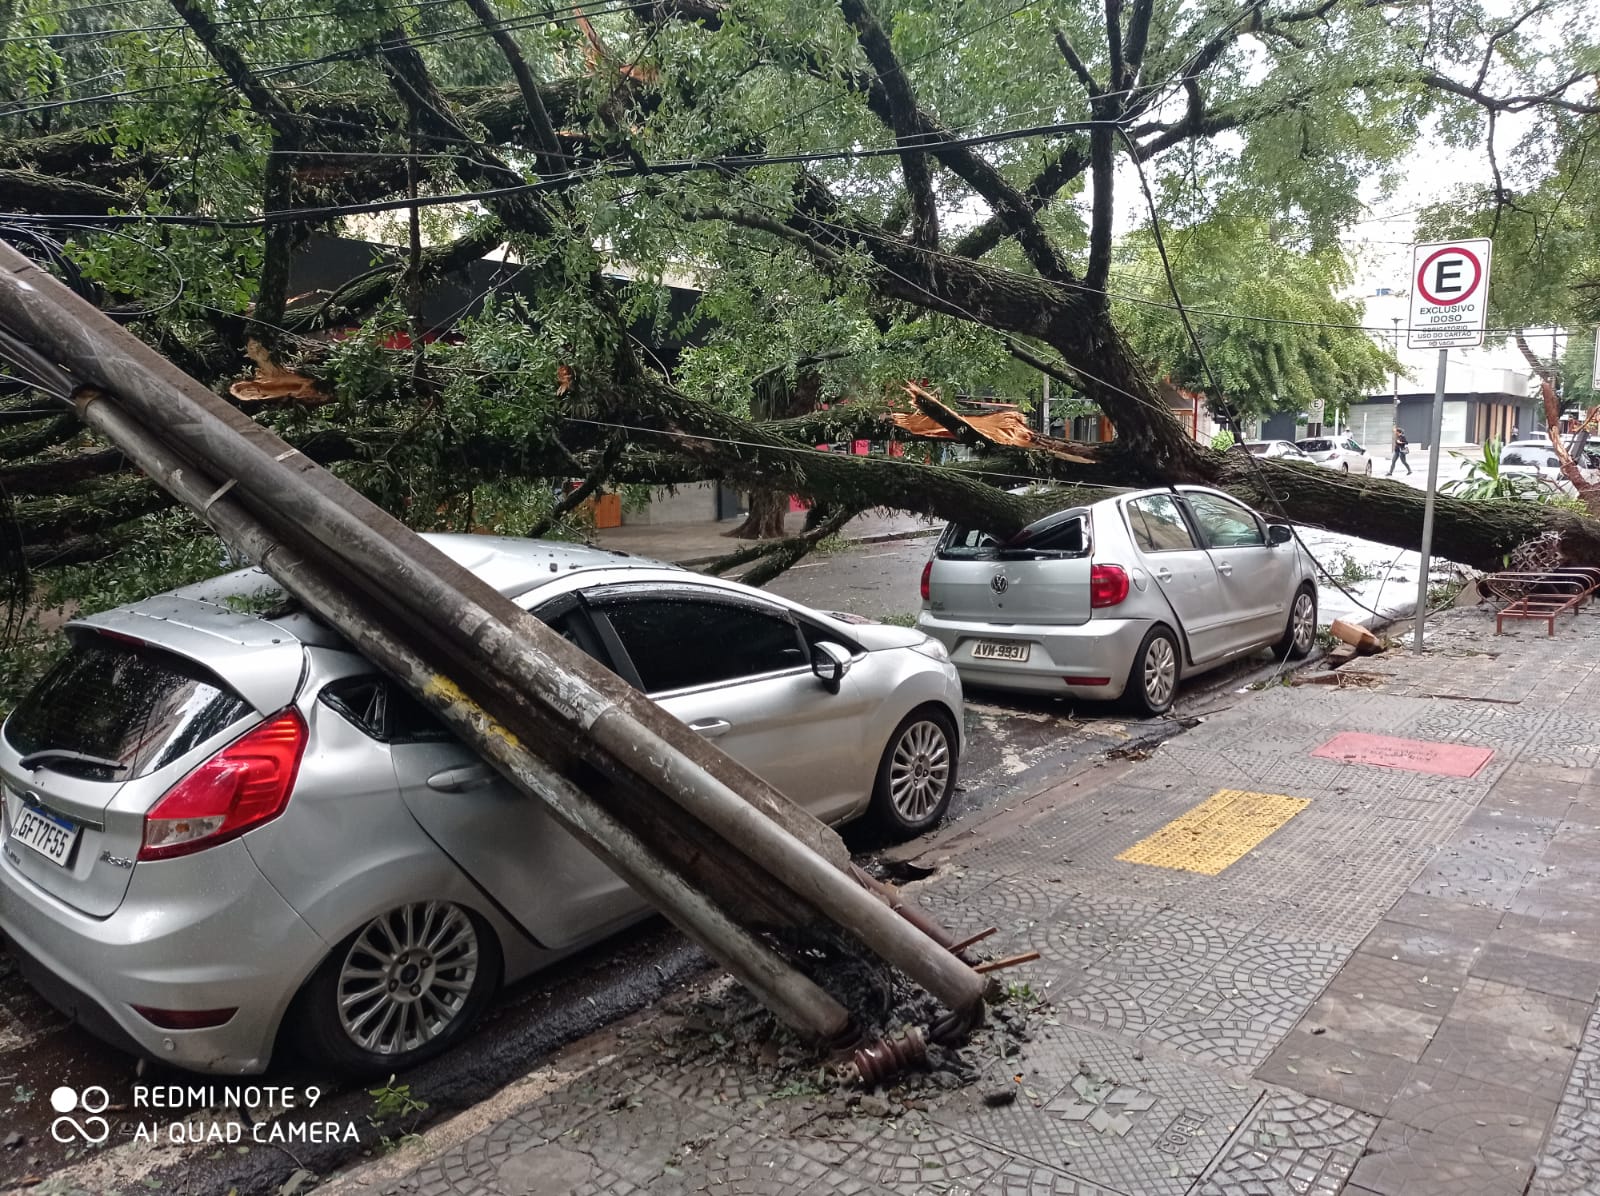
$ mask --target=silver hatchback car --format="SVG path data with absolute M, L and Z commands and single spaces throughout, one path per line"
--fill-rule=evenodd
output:
M 1159 714 L 1171 707 L 1179 681 L 1270 645 L 1281 656 L 1301 659 L 1314 645 L 1318 606 L 1313 563 L 1285 525 L 1269 523 L 1225 493 L 1200 487 L 1180 486 L 1132 493 L 1049 515 L 1003 543 L 977 530 L 948 525 L 923 571 L 920 628 L 944 644 L 964 681 L 974 684 L 1095 699 L 1125 699 L 1142 714 Z
M 501 981 L 517 979 L 642 917 L 647 907 L 621 880 L 324 625 L 293 608 L 263 609 L 275 589 L 262 572 L 247 570 L 72 623 L 70 652 L 6 721 L 0 739 L 0 932 L 25 975 L 49 1000 L 103 1037 L 170 1064 L 206 1072 L 249 1073 L 264 1069 L 284 1028 L 319 1059 L 355 1073 L 387 1073 L 438 1053 L 461 1035 Z M 432 543 L 597 658 L 820 818 L 839 823 L 868 813 L 901 838 L 929 829 L 944 813 L 956 784 L 962 712 L 961 683 L 942 646 L 917 631 L 825 614 L 747 587 L 616 553 L 537 541 L 438 535 Z

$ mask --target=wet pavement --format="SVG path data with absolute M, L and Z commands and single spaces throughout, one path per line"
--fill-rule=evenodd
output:
M 68 1024 L 28 988 L 0 946 L 0 1188 L 40 1178 L 68 1192 L 80 1172 L 92 1177 L 76 1189 L 93 1193 L 155 1180 L 170 1185 L 179 1174 L 193 1193 L 271 1193 L 298 1169 L 322 1174 L 380 1146 L 384 1132 L 370 1123 L 371 1094 L 293 1058 L 278 1060 L 258 1084 L 320 1089 L 320 1112 L 357 1126 L 360 1142 L 295 1146 L 292 1157 L 277 1149 L 184 1142 L 149 1151 L 123 1140 L 135 1084 L 184 1083 L 189 1077 L 156 1069 L 140 1070 L 137 1061 Z M 424 1123 L 467 1107 L 525 1072 L 551 1051 L 645 1005 L 705 963 L 674 931 L 654 920 L 502 995 L 469 1042 L 423 1069 L 398 1077 L 429 1104 Z M 1184 692 L 1172 718 L 1132 721 L 1114 706 L 980 690 L 968 696 L 962 782 L 951 804 L 951 820 L 970 825 L 1108 752 L 1139 750 L 1183 731 L 1193 715 L 1230 700 L 1231 690 L 1275 671 L 1264 656 L 1210 676 Z M 80 1141 L 57 1142 L 49 1131 L 57 1115 L 48 1098 L 59 1084 L 106 1089 L 118 1131 L 106 1148 L 125 1148 L 107 1170 L 84 1169 L 88 1153 Z M 786 580 L 811 587 L 821 597 L 841 594 L 863 567 L 876 577 L 876 554 L 902 547 L 885 543 L 817 557 L 813 568 Z M 849 827 L 845 837 L 853 852 L 869 857 L 885 846 L 863 827 Z M 172 1114 L 235 1121 L 238 1114 L 187 1101 Z M 910 544 L 912 593 L 927 541 Z M 2 1145 L 12 1133 L 21 1139 L 12 1149 Z
M 947 829 L 910 857 L 934 874 L 908 887 L 957 932 L 996 927 L 993 956 L 1038 948 L 1041 960 L 1002 974 L 1012 994 L 1049 1005 L 1012 1052 L 973 1047 L 967 1061 L 982 1079 L 959 1089 L 891 1088 L 857 1104 L 824 1085 L 779 1083 L 759 1052 L 703 1057 L 678 1051 L 665 1024 L 696 1012 L 659 1014 L 563 1053 L 476 1117 L 430 1130 L 421 1143 L 327 1184 L 327 1192 L 557 1196 L 579 1193 L 803 1193 L 1188 1194 L 1277 1193 L 1426 1194 L 1571 1193 L 1600 1191 L 1600 963 L 1600 716 L 1600 612 L 1564 618 L 1554 639 L 1521 627 L 1496 638 L 1487 613 L 1463 609 L 1434 622 L 1424 658 L 1397 651 L 1356 664 L 1366 683 L 1268 687 L 1215 712 L 1195 731 L 1124 760 L 1091 762 L 997 816 Z M 1368 737 L 1316 754 L 1350 732 Z
M 549 976 L 538 977 L 503 996 L 472 1040 L 419 1072 L 398 1077 L 430 1105 L 415 1121 L 425 1124 L 470 1105 L 526 1072 L 550 1051 L 642 1006 L 704 964 L 670 929 L 654 923 L 623 935 Z M 1137 756 L 1239 700 L 1242 685 L 1278 680 L 1278 670 L 1263 656 L 1186 687 L 1173 718 L 1131 722 L 1112 706 L 983 691 L 969 693 L 966 722 L 968 749 L 951 815 L 958 838 L 982 832 L 989 818 L 1008 811 L 1110 753 Z M 0 1149 L 0 1186 L 43 1177 L 66 1191 L 84 1168 L 81 1145 L 56 1143 L 47 1132 L 56 1115 L 47 1100 L 55 1084 L 100 1085 L 125 1109 L 133 1083 L 163 1080 L 156 1072 L 136 1077 L 135 1062 L 61 1021 L 28 990 L 0 952 L 0 1141 L 13 1132 L 24 1140 L 15 1149 Z M 344 1085 L 313 1067 L 291 1060 L 278 1063 L 260 1083 L 318 1087 L 326 1095 L 321 1110 L 358 1127 L 361 1142 L 297 1147 L 294 1152 L 184 1144 L 155 1152 L 136 1150 L 78 1190 L 153 1180 L 169 1185 L 181 1174 L 189 1192 L 272 1192 L 295 1171 L 323 1174 L 365 1151 L 382 1150 L 385 1134 L 368 1115 L 375 1101 L 363 1087 Z M 771 587 L 803 601 L 883 617 L 916 609 L 916 577 L 929 546 L 926 539 L 863 545 L 813 557 Z M 872 854 L 884 847 L 853 827 L 845 835 L 854 852 Z M 211 1114 L 193 1102 L 183 1113 Z

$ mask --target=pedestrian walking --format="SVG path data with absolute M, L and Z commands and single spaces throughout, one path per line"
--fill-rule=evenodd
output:
M 1404 466 L 1408 476 L 1412 473 L 1407 458 L 1408 440 L 1402 428 L 1398 424 L 1394 428 L 1393 446 L 1390 465 L 1386 476 L 1393 476 L 1396 462 Z
M 1511 434 L 1511 441 L 1514 442 L 1521 440 L 1520 429 L 1518 426 L 1514 425 Z

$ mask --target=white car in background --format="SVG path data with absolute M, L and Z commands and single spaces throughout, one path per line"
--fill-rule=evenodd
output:
M 1284 440 L 1261 440 L 1259 441 L 1245 441 L 1245 448 L 1253 455 L 1270 459 L 1310 460 L 1307 454 L 1291 442 Z
M 1371 475 L 1373 464 L 1364 447 L 1348 435 L 1304 438 L 1295 443 L 1315 463 L 1346 473 L 1354 472 Z
M 1560 462 L 1548 438 L 1538 437 L 1511 441 L 1502 447 L 1500 457 L 1500 471 L 1504 474 L 1520 474 L 1536 477 L 1550 482 L 1565 493 L 1576 493 L 1576 487 L 1561 473 Z M 1580 466 L 1581 474 L 1590 481 L 1600 480 L 1600 471 Z

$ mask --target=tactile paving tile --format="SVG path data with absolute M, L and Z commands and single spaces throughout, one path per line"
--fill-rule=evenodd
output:
M 705 1193 L 709 1196 L 886 1196 L 885 1190 L 837 1166 L 836 1158 L 820 1157 L 815 1144 L 804 1139 L 774 1136 L 746 1124 L 731 1129 L 673 1168 L 678 1174 L 669 1178 L 670 1186 L 688 1192 Z M 658 1178 L 650 1187 L 651 1196 L 668 1185 Z
M 1531 1161 L 1495 1155 L 1469 1140 L 1431 1134 L 1386 1121 L 1374 1134 L 1364 1155 L 1351 1176 L 1355 1190 L 1423 1196 L 1519 1196 L 1526 1191 L 1532 1167 Z
M 1539 1157 L 1529 1196 L 1585 1196 L 1600 1190 L 1600 1010 L 1587 1023 L 1547 1141 Z
M 1178 1062 L 1174 1056 L 1147 1059 L 1133 1043 L 1072 1027 L 1047 1027 L 1030 1046 L 1030 1059 L 1042 1065 L 1046 1074 L 1067 1077 L 1066 1085 L 1050 1095 L 1041 1087 L 1037 1104 L 1024 1099 L 999 1109 L 985 1108 L 978 1093 L 957 1093 L 933 1111 L 935 1121 L 1028 1160 L 1129 1196 L 1160 1196 L 1186 1193 L 1257 1101 L 1263 1091 L 1255 1085 L 1231 1082 L 1216 1072 Z
M 969 1185 L 973 1196 L 1113 1196 L 1111 1190 L 1074 1177 L 1056 1169 L 1019 1160 L 1011 1160 L 989 1175 Z
M 565 1089 L 540 1099 L 496 1123 L 488 1132 L 474 1135 L 428 1163 L 416 1173 L 411 1191 L 420 1196 L 492 1196 L 502 1191 L 498 1179 L 502 1165 L 513 1155 L 574 1135 L 603 1107 L 604 1101 L 597 1092 Z M 584 1179 L 575 1159 L 564 1160 L 573 1176 L 571 1188 L 575 1195 L 588 1183 L 604 1184 L 609 1178 L 621 1185 L 623 1180 L 596 1163 L 592 1178 Z M 581 1147 L 572 1147 L 573 1154 L 586 1155 Z M 600 1185 L 595 1194 L 609 1189 Z
M 836 1170 L 897 1196 L 921 1196 L 925 1193 L 963 1193 L 995 1172 L 1009 1159 L 1005 1153 L 987 1146 L 957 1127 L 942 1124 L 918 1112 L 883 1120 L 857 1117 L 841 1123 L 840 1130 L 846 1139 L 859 1143 L 858 1148 L 846 1151 L 834 1164 Z
M 617 1108 L 604 1110 L 561 1138 L 562 1145 L 595 1156 L 623 1178 L 645 1187 L 679 1165 L 683 1156 L 697 1154 L 703 1146 L 724 1132 L 727 1123 L 685 1102 L 645 1095 L 638 1103 L 628 1102 Z
M 1337 1196 L 1347 1182 L 1377 1124 L 1377 1118 L 1321 1099 L 1289 1093 L 1276 1093 L 1269 1096 L 1199 1186 L 1195 1196 L 1267 1196 L 1280 1193 L 1296 1196 Z
M 1237 861 L 1310 804 L 1306 798 L 1224 789 L 1117 856 L 1120 861 L 1215 875 Z
M 1345 958 L 1347 951 L 1329 944 L 1290 942 L 1253 934 L 1232 947 L 1212 971 L 1170 1006 L 1145 1036 L 1205 1060 L 1251 1070 L 1263 1063 L 1304 1013 Z
M 1462 701 L 1435 701 L 1428 713 L 1416 719 L 1408 729 L 1419 739 L 1444 741 L 1457 740 L 1510 749 L 1524 745 L 1537 738 L 1550 721 L 1555 711 L 1548 709 Z
M 1555 1101 L 1537 1097 L 1510 1087 L 1460 1075 L 1421 1064 L 1413 1070 L 1389 1109 L 1388 1118 L 1430 1133 L 1441 1139 L 1472 1143 L 1493 1154 L 1509 1158 L 1534 1159 L 1537 1155 L 1556 1108 Z

